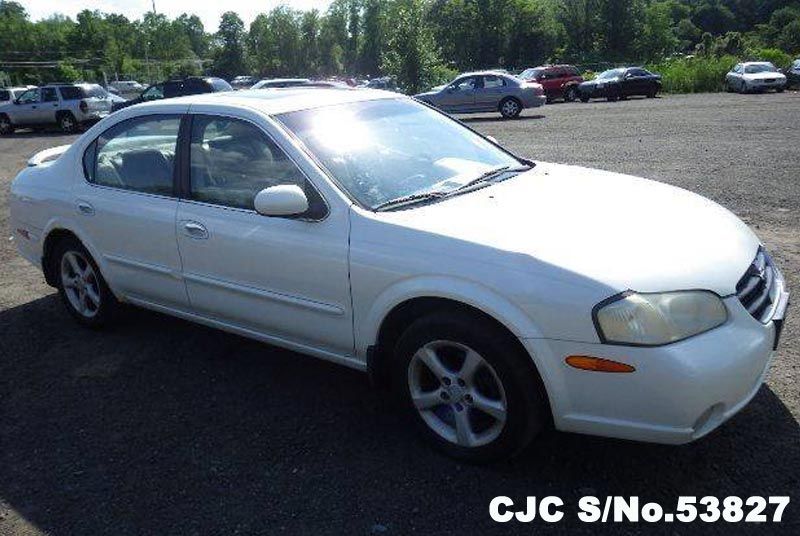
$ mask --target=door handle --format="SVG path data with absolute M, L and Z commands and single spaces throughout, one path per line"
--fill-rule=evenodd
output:
M 95 211 L 93 206 L 87 202 L 83 201 L 79 201 L 77 204 L 77 209 L 82 215 L 91 216 L 95 214 Z
M 194 239 L 208 239 L 209 235 L 208 231 L 205 226 L 197 222 L 191 221 L 183 222 L 183 227 L 186 235 Z

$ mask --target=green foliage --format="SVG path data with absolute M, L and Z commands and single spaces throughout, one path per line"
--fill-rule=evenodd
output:
M 733 56 L 697 56 L 689 57 L 674 58 L 657 63 L 649 65 L 649 69 L 662 75 L 663 88 L 665 92 L 678 93 L 714 92 L 724 90 L 725 75 L 739 60 Z
M 772 63 L 777 67 L 783 69 L 789 68 L 794 58 L 781 50 L 773 48 L 762 48 L 748 51 L 746 59 L 750 61 L 767 61 Z

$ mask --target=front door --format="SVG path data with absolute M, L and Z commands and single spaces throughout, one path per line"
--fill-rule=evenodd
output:
M 41 89 L 41 102 L 39 107 L 39 111 L 37 119 L 37 123 L 52 124 L 56 123 L 56 113 L 59 108 L 59 99 L 55 87 L 46 87 Z
M 181 265 L 176 242 L 175 221 L 178 204 L 174 186 L 176 151 L 181 115 L 175 114 L 142 116 L 119 123 L 105 131 L 89 146 L 84 155 L 84 170 L 87 180 L 81 181 L 74 191 L 74 208 L 81 227 L 102 258 L 111 287 L 131 300 L 186 310 L 188 302 L 185 287 L 181 279 Z
M 192 308 L 196 314 L 263 336 L 269 340 L 339 356 L 351 356 L 353 351 L 348 259 L 349 218 L 346 211 L 331 212 L 316 189 L 286 154 L 261 127 L 259 117 L 213 115 L 214 108 L 198 108 L 192 119 L 188 174 L 177 217 L 178 243 L 184 269 L 183 274 Z M 299 217 L 267 217 L 254 212 L 255 195 L 264 188 L 286 184 L 299 185 L 309 198 L 310 211 Z
M 13 123 L 21 125 L 34 125 L 40 122 L 41 113 L 40 109 L 41 103 L 40 89 L 36 88 L 25 91 L 19 98 L 11 110 L 13 117 Z
M 478 84 L 478 77 L 470 76 L 458 80 L 443 90 L 440 99 L 439 107 L 445 111 L 455 113 L 472 111 L 475 107 L 475 101 Z

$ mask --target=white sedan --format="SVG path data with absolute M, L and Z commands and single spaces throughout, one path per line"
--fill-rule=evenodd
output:
M 624 175 L 522 159 L 439 112 L 398 94 L 367 90 L 289 89 L 192 96 L 133 106 L 103 120 L 72 145 L 37 155 L 12 183 L 11 224 L 19 253 L 43 271 L 47 282 L 57 288 L 70 315 L 93 329 L 110 322 L 120 302 L 152 309 L 370 372 L 377 384 L 396 390 L 424 437 L 453 457 L 480 462 L 519 453 L 550 420 L 560 430 L 663 443 L 687 443 L 708 433 L 746 405 L 763 383 L 779 334 L 789 297 L 781 274 L 751 229 L 721 206 L 685 190 Z
M 736 64 L 726 76 L 726 90 L 744 93 L 773 89 L 779 92 L 783 92 L 787 84 L 787 79 L 785 75 L 779 72 L 777 68 L 771 62 L 747 62 Z

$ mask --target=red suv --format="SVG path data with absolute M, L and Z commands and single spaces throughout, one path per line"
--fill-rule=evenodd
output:
M 575 101 L 579 96 L 578 85 L 584 81 L 577 68 L 570 65 L 550 65 L 527 69 L 520 74 L 519 79 L 536 81 L 543 86 L 548 103 L 561 97 L 567 102 Z

